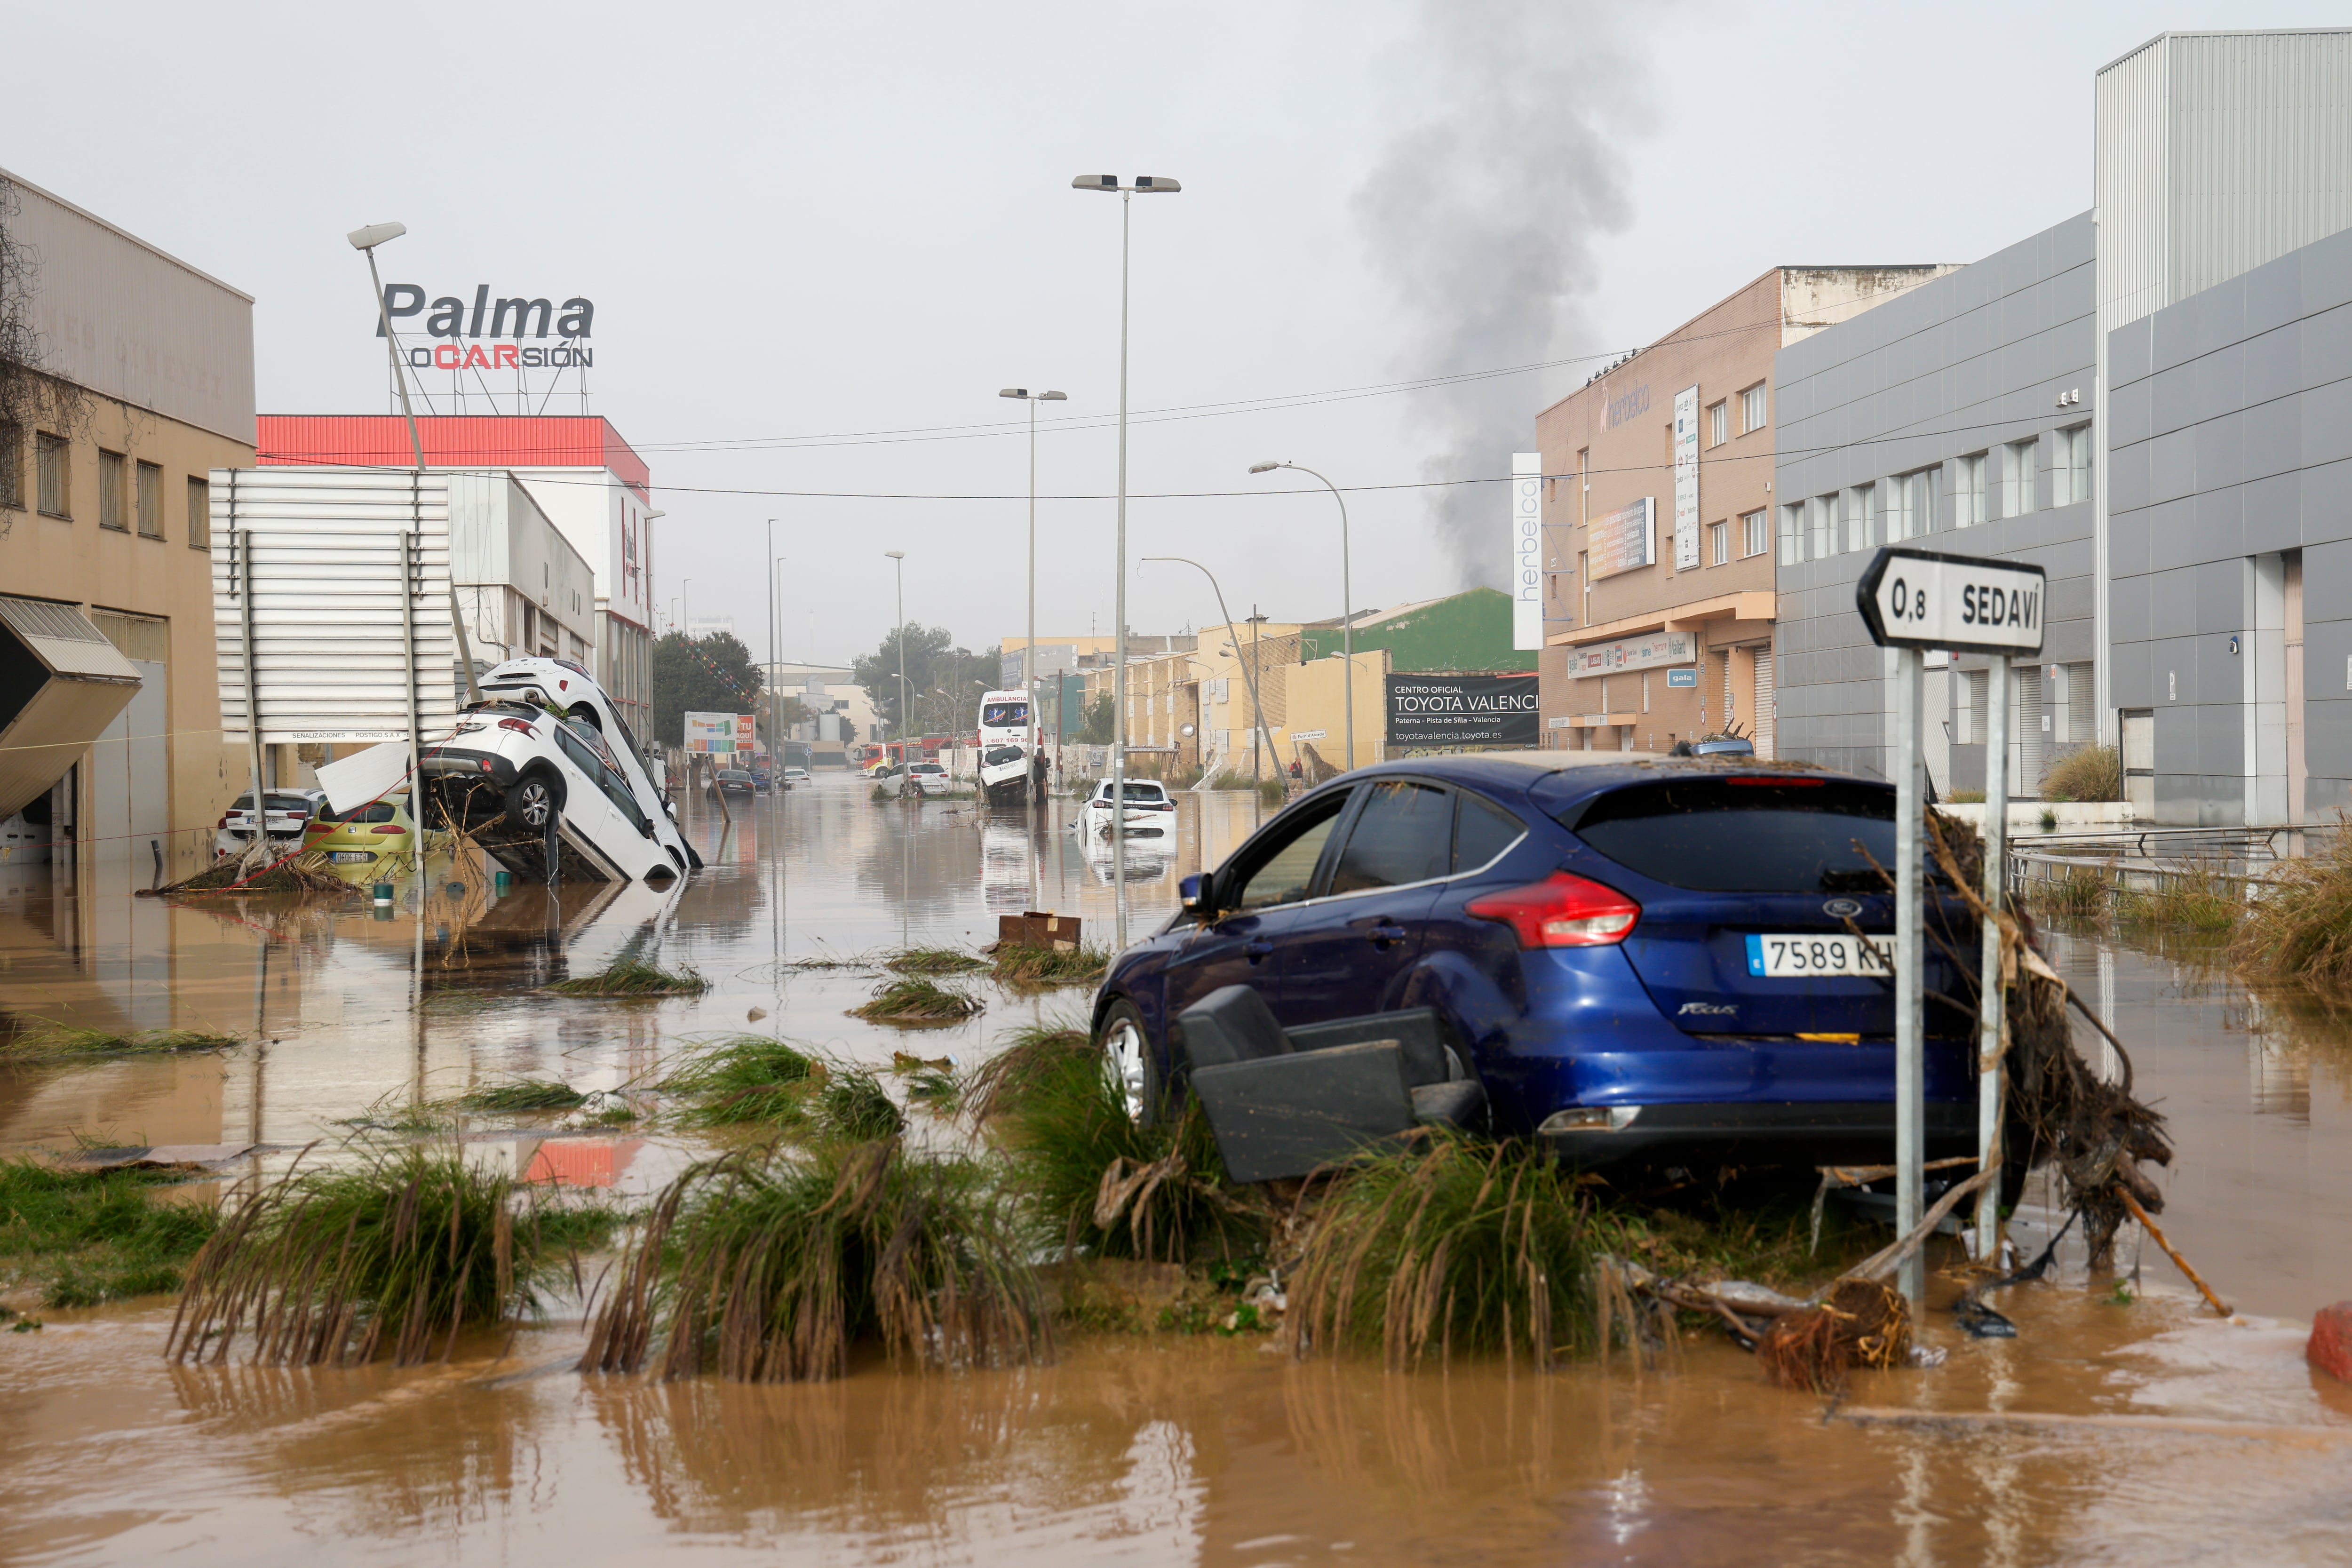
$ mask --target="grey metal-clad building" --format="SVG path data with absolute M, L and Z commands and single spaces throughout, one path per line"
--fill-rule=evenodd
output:
M 2044 764 L 2095 736 L 2092 522 L 2088 502 L 2093 416 L 2095 228 L 2087 212 L 1783 350 L 1775 357 L 1780 432 L 1776 474 L 1779 754 L 1890 776 L 1886 751 L 1893 731 L 1891 657 L 1871 645 L 1854 605 L 1854 583 L 1877 545 L 1904 542 L 1954 553 L 1999 556 L 2042 564 L 2050 577 L 2044 664 L 2013 672 L 2011 787 L 2030 795 Z M 1987 689 L 1982 659 L 1963 658 L 1928 674 L 1928 768 L 1939 789 L 1982 789 Z
M 2315 820 L 2352 803 L 2352 231 L 2315 242 L 2147 315 L 2110 335 L 2110 453 L 2114 698 L 2121 712 L 2127 795 L 2161 822 L 2204 825 Z

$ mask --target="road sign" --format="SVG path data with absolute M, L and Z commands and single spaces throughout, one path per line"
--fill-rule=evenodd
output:
M 1881 547 L 1857 583 L 1857 605 L 1874 642 L 1884 647 L 2004 655 L 2038 655 L 2042 646 L 2046 574 L 2041 567 L 1896 546 Z

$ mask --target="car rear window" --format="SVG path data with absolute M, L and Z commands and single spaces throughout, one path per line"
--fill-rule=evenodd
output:
M 1721 891 L 1868 893 L 1886 890 L 1879 868 L 1895 866 L 1895 791 L 1852 781 L 1732 777 L 1665 781 L 1634 785 L 1598 796 L 1564 819 L 1567 826 L 1601 855 L 1654 880 L 1691 890 Z

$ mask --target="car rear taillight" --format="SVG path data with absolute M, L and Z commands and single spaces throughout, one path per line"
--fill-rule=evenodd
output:
M 527 721 L 511 718 L 505 718 L 499 721 L 499 729 L 518 732 L 534 741 L 538 738 L 534 728 Z
M 1485 896 L 1468 902 L 1465 911 L 1474 917 L 1509 923 L 1516 931 L 1522 949 L 1611 945 L 1622 942 L 1632 931 L 1641 916 L 1640 906 L 1622 892 L 1562 870 L 1538 883 Z
M 383 835 L 394 835 L 404 834 L 406 830 L 404 826 L 394 824 L 387 824 L 375 826 L 373 832 Z

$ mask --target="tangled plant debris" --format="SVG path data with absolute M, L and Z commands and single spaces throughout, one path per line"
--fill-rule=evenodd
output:
M 850 1011 L 851 1015 L 875 1022 L 910 1025 L 956 1023 L 973 1016 L 983 1011 L 983 1004 L 968 994 L 939 985 L 927 976 L 918 974 L 889 981 L 877 988 L 868 1002 Z
M 133 1056 L 224 1051 L 245 1045 L 243 1037 L 208 1030 L 152 1030 L 128 1033 L 41 1021 L 0 1043 L 0 1062 L 66 1061 L 111 1055 Z

